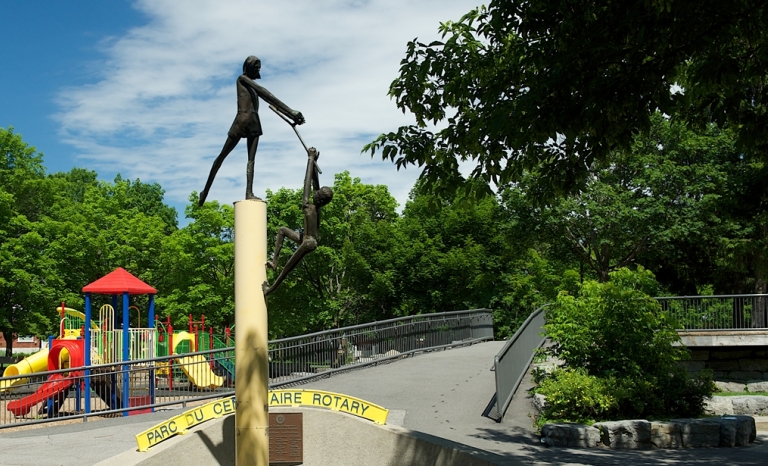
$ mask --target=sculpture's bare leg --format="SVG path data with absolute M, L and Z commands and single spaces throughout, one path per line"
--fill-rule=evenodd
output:
M 317 248 L 317 241 L 313 238 L 309 237 L 305 237 L 303 242 L 290 258 L 275 281 L 271 286 L 266 287 L 267 283 L 265 282 L 263 287 L 265 296 L 269 294 L 276 289 L 291 271 L 295 268 L 305 255 L 309 254 Z
M 218 171 L 224 160 L 228 155 L 237 145 L 239 141 L 239 138 L 235 138 L 228 136 L 220 153 L 214 161 L 207 181 L 204 189 L 200 194 L 199 205 L 202 206 L 206 199 L 214 179 Z
M 248 137 L 247 141 L 248 147 L 247 178 L 246 195 L 246 199 L 257 199 L 253 192 L 254 164 L 255 159 L 255 155 L 257 150 L 259 138 L 257 137 Z
M 266 265 L 273 270 L 276 270 L 280 252 L 281 250 L 284 237 L 286 236 L 290 239 L 297 244 L 299 244 L 301 240 L 300 234 L 293 230 L 286 227 L 281 227 L 278 231 L 276 239 L 275 248 L 272 260 L 267 262 Z

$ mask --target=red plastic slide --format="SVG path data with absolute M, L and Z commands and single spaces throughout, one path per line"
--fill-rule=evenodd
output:
M 64 377 L 60 374 L 52 374 L 49 378 L 35 393 L 21 399 L 10 402 L 7 406 L 7 410 L 12 412 L 16 416 L 23 416 L 29 413 L 33 407 L 62 392 L 68 390 L 73 383 L 75 379 L 70 377 Z
M 12 401 L 7 404 L 6 409 L 12 412 L 16 417 L 27 415 L 33 407 L 63 392 L 65 393 L 75 382 L 77 378 L 82 376 L 82 370 L 70 372 L 66 377 L 61 374 L 53 374 L 48 379 L 35 393 L 21 399 Z M 69 363 L 72 368 L 84 366 L 84 340 L 66 340 L 56 339 L 53 343 L 48 354 L 48 370 L 55 370 L 60 369 L 61 352 L 66 350 L 69 355 Z

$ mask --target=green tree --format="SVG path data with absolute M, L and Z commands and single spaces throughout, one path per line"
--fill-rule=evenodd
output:
M 276 336 L 284 336 L 393 316 L 394 280 L 391 268 L 391 249 L 397 240 L 395 225 L 397 221 L 396 202 L 385 186 L 364 184 L 359 178 L 352 178 L 348 171 L 335 175 L 333 201 L 322 209 L 319 246 L 313 253 L 305 257 L 288 278 L 269 298 L 271 333 Z M 301 191 L 283 188 L 275 192 L 268 192 L 268 238 L 273 239 L 280 226 L 299 229 L 303 223 L 301 208 Z M 279 271 L 296 246 L 286 240 L 279 262 Z
M 425 167 L 422 176 L 433 189 L 450 189 L 459 186 L 475 191 L 487 185 L 466 182 L 459 172 L 459 162 L 473 161 L 476 165 L 469 178 L 502 185 L 518 180 L 529 170 L 539 169 L 546 195 L 575 191 L 582 186 L 594 164 L 606 160 L 614 150 L 628 150 L 637 135 L 649 132 L 653 113 L 658 112 L 703 123 L 714 121 L 733 130 L 747 155 L 763 157 L 768 139 L 766 134 L 768 87 L 764 86 L 768 61 L 767 32 L 768 4 L 759 0 L 736 1 L 646 0 L 592 2 L 585 0 L 492 0 L 488 6 L 472 10 L 458 21 L 441 24 L 442 40 L 430 43 L 410 42 L 397 79 L 391 84 L 390 93 L 399 108 L 414 114 L 417 123 L 382 135 L 364 148 L 373 154 L 377 151 L 400 166 L 410 163 Z
M 191 313 L 196 320 L 205 315 L 207 322 L 216 327 L 230 327 L 234 325 L 234 209 L 228 205 L 221 205 L 216 202 L 208 202 L 199 207 L 197 192 L 192 192 L 185 215 L 192 220 L 188 225 L 163 238 L 158 267 L 158 292 L 157 305 L 164 315 L 170 315 L 172 321 L 178 324 L 186 321 Z
M 43 156 L 22 140 L 21 136 L 13 133 L 13 129 L 0 129 L 0 329 L 6 341 L 6 356 L 12 355 L 12 340 L 19 335 L 42 334 L 51 326 L 54 317 L 53 306 L 45 307 L 52 302 L 57 281 L 52 262 L 46 253 L 42 226 L 39 220 L 44 214 L 47 204 L 43 163 Z

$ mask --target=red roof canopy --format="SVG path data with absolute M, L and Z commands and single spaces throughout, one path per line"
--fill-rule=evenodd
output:
M 103 277 L 83 287 L 82 291 L 86 293 L 107 294 L 117 294 L 128 293 L 133 295 L 138 294 L 157 294 L 156 289 L 145 283 L 121 267 Z

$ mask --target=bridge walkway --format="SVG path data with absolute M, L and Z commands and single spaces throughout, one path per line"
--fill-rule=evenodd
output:
M 362 370 L 352 371 L 299 386 L 332 391 L 362 398 L 390 409 L 390 422 L 417 431 L 466 445 L 469 451 L 498 465 L 558 465 L 673 464 L 722 465 L 727 464 L 764 465 L 768 454 L 768 432 L 759 432 L 757 443 L 749 447 L 739 448 L 633 451 L 617 451 L 606 449 L 583 449 L 547 448 L 541 444 L 532 427 L 534 409 L 525 393 L 532 385 L 530 374 L 526 376 L 508 409 L 502 424 L 480 415 L 495 392 L 495 379 L 492 370 L 493 358 L 504 345 L 504 341 L 480 343 L 470 346 L 428 353 Z

